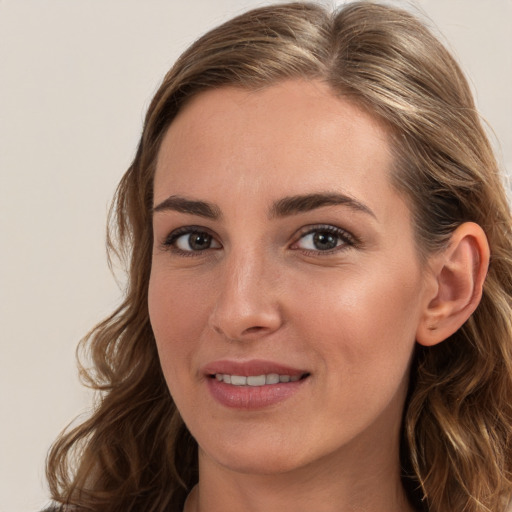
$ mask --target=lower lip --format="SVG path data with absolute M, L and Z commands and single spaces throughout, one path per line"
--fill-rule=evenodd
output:
M 212 396 L 221 404 L 230 408 L 250 410 L 264 408 L 283 401 L 289 398 L 298 392 L 309 378 L 306 378 L 293 382 L 275 384 L 260 386 L 237 386 L 225 383 L 214 378 L 207 378 L 207 385 Z

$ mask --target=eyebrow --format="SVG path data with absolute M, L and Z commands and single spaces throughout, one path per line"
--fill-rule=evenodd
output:
M 270 217 L 283 217 L 306 212 L 319 208 L 327 206 L 343 205 L 360 212 L 366 213 L 376 219 L 376 216 L 370 208 L 357 200 L 347 195 L 338 193 L 313 193 L 315 194 L 298 195 L 283 198 L 275 202 L 271 209 Z
M 219 219 L 222 215 L 219 207 L 209 202 L 188 199 L 181 196 L 172 195 L 153 208 L 153 212 L 159 212 L 169 210 L 171 210 L 183 213 L 195 215 L 215 220 Z
M 315 193 L 311 194 L 299 195 L 286 197 L 278 200 L 272 205 L 269 214 L 269 218 L 284 217 L 307 212 L 323 207 L 339 205 L 347 206 L 351 209 L 365 213 L 376 219 L 376 216 L 370 208 L 357 200 L 347 195 L 338 193 Z M 208 202 L 190 199 L 181 196 L 171 195 L 153 208 L 153 212 L 158 212 L 170 210 L 216 220 L 220 219 L 222 215 L 220 208 L 216 205 Z

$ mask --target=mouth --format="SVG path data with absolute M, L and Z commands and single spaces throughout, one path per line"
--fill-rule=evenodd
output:
M 247 376 L 222 373 L 209 374 L 209 378 L 234 386 L 258 387 L 295 382 L 302 380 L 308 377 L 310 373 L 296 374 L 292 375 L 286 374 L 271 373 L 258 375 L 251 375 Z
M 264 409 L 290 399 L 295 395 L 310 387 L 307 384 L 312 373 L 304 369 L 294 368 L 272 361 L 258 360 L 244 361 L 220 360 L 209 364 L 202 368 L 202 373 L 206 381 L 208 390 L 216 402 L 231 409 L 246 410 L 255 410 Z

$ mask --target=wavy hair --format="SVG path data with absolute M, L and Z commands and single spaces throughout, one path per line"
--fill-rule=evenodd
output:
M 59 436 L 48 457 L 47 473 L 53 499 L 66 510 L 117 512 L 143 511 L 148 512 L 181 511 L 187 493 L 198 480 L 197 445 L 182 421 L 164 381 L 149 320 L 147 298 L 152 246 L 152 184 L 156 158 L 164 132 L 189 99 L 205 90 L 229 85 L 253 90 L 288 79 L 324 80 L 336 94 L 348 97 L 388 125 L 395 159 L 394 186 L 407 198 L 414 217 L 419 254 L 426 256 L 445 247 L 453 230 L 465 221 L 477 222 L 485 231 L 491 248 L 491 262 L 480 305 L 463 327 L 446 341 L 431 348 L 417 346 L 403 420 L 401 457 L 404 484 L 416 509 L 434 512 L 503 512 L 512 491 L 512 269 L 511 218 L 497 164 L 479 118 L 466 80 L 453 58 L 425 25 L 406 11 L 366 1 L 350 3 L 333 12 L 313 3 L 292 3 L 259 8 L 242 15 L 209 32 L 185 51 L 164 79 L 149 107 L 136 157 L 119 184 L 110 214 L 109 249 L 126 263 L 128 278 L 123 304 L 81 341 L 81 348 L 91 363 L 80 367 L 84 382 L 98 391 L 98 401 L 90 418 Z

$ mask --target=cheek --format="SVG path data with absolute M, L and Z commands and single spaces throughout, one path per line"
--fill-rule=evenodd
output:
M 150 320 L 154 334 L 161 364 L 169 387 L 172 388 L 178 374 L 191 369 L 193 353 L 197 348 L 197 344 L 208 318 L 208 308 L 209 300 L 205 292 L 207 288 L 200 290 L 190 284 L 190 279 L 170 279 L 167 274 L 156 271 L 151 275 L 148 293 L 148 304 Z
M 301 321 L 297 327 L 311 339 L 315 339 L 326 360 L 326 364 L 342 365 L 351 373 L 363 372 L 367 368 L 372 367 L 377 373 L 395 372 L 406 371 L 415 342 L 415 336 L 420 314 L 420 275 L 416 268 L 412 268 L 408 271 L 398 265 L 393 268 L 386 264 L 386 268 L 377 268 L 373 271 L 366 266 L 365 272 L 349 269 L 297 284 L 296 302 L 295 317 Z

